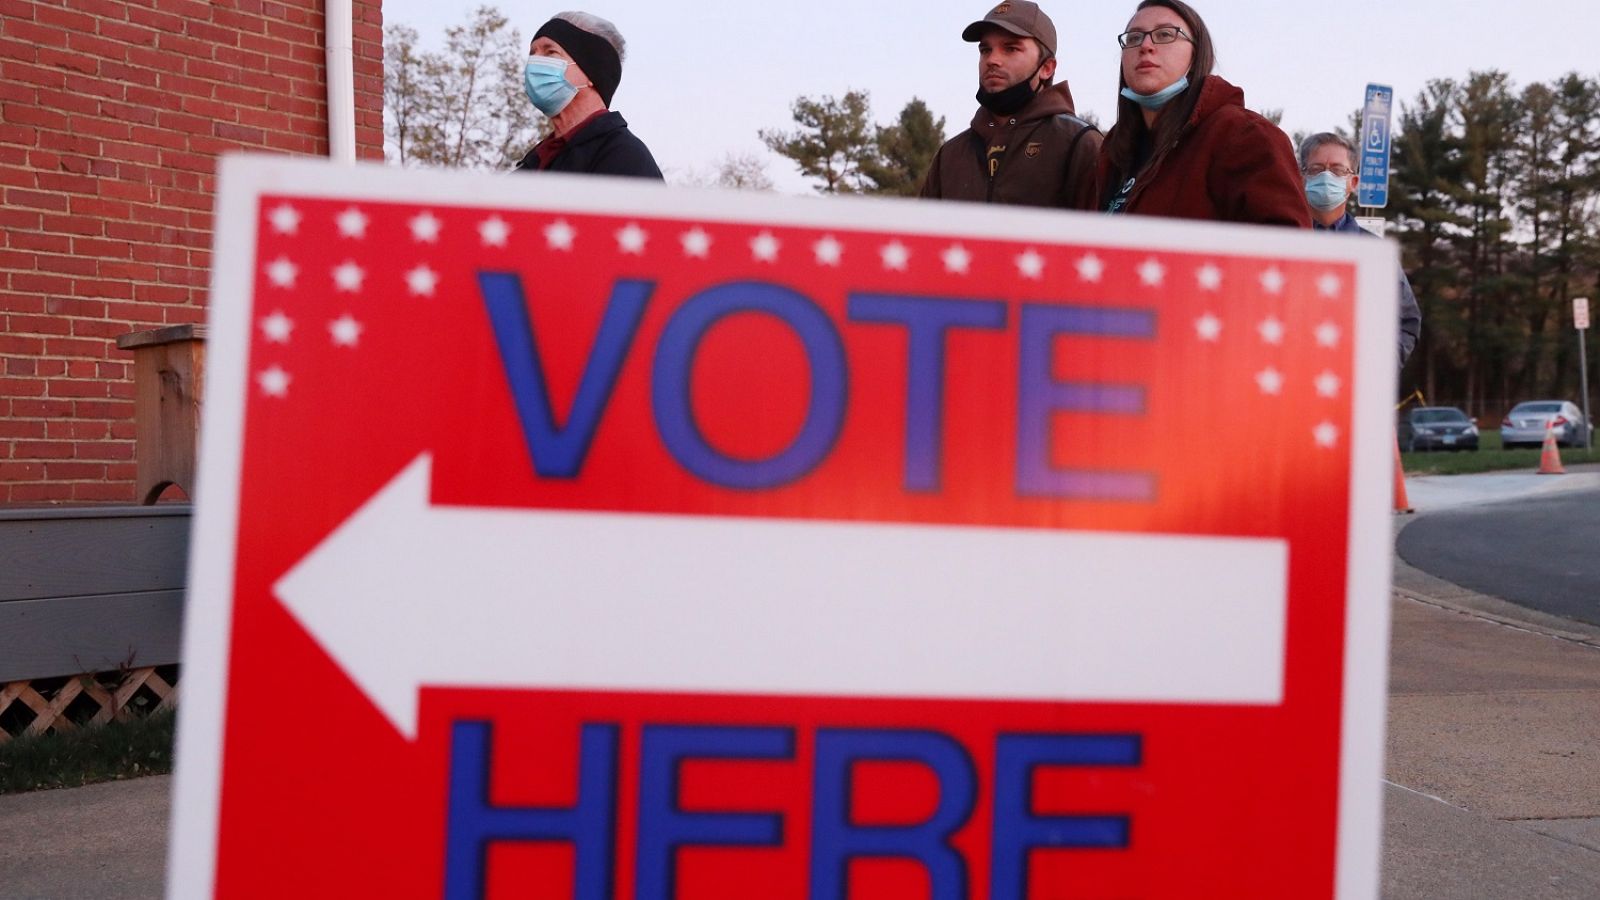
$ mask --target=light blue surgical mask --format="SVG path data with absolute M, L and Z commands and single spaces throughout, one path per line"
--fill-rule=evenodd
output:
M 1346 202 L 1349 196 L 1348 181 L 1347 177 L 1341 177 L 1330 171 L 1326 171 L 1306 179 L 1305 191 L 1308 202 L 1315 209 L 1325 212 L 1335 209 Z
M 524 77 L 525 92 L 534 106 L 547 116 L 553 117 L 565 109 L 576 95 L 579 88 L 566 81 L 565 73 L 570 63 L 561 59 L 542 56 L 531 56 L 525 64 Z
M 1146 109 L 1156 110 L 1165 106 L 1168 102 L 1186 89 L 1190 83 L 1186 74 L 1172 84 L 1152 94 L 1141 94 L 1128 87 L 1121 88 L 1121 95 Z

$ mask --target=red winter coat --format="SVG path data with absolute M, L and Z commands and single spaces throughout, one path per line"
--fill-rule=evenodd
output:
M 1243 90 L 1214 75 L 1207 78 L 1190 119 L 1174 144 L 1157 153 L 1136 177 L 1135 186 L 1121 212 L 1192 219 L 1311 227 L 1311 219 L 1295 154 L 1287 135 L 1269 120 L 1245 108 Z M 1129 175 L 1115 169 L 1103 148 L 1099 162 L 1097 184 L 1101 210 L 1118 194 Z M 1113 128 L 1104 145 L 1110 147 L 1117 128 Z

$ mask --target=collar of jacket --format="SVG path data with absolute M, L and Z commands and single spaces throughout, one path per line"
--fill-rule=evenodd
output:
M 1017 123 L 1033 122 L 1061 114 L 1075 115 L 1074 103 L 1068 85 L 1064 82 L 1052 85 L 1037 93 L 1021 111 L 1010 117 L 999 116 L 980 106 L 972 119 L 971 126 L 973 130 L 982 133 L 992 126 L 999 127 L 1011 125 L 1013 119 Z

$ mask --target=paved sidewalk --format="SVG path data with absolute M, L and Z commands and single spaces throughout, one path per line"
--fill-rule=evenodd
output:
M 105 898 L 159 898 L 163 890 L 169 802 L 170 776 L 158 776 L 70 789 L 0 796 L 0 896 L 9 900 L 101 900 Z

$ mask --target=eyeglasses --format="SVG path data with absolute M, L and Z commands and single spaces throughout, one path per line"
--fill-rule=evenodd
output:
M 1336 165 L 1313 164 L 1304 168 L 1305 174 L 1309 176 L 1316 176 L 1327 172 L 1331 172 L 1341 178 L 1346 178 L 1355 173 L 1354 170 L 1343 165 L 1334 164 Z
M 1142 45 L 1147 37 L 1155 44 L 1160 45 L 1169 44 L 1181 39 L 1193 41 L 1179 26 L 1164 26 L 1150 31 L 1131 30 L 1121 34 L 1117 38 L 1119 45 L 1122 49 L 1131 49 Z

